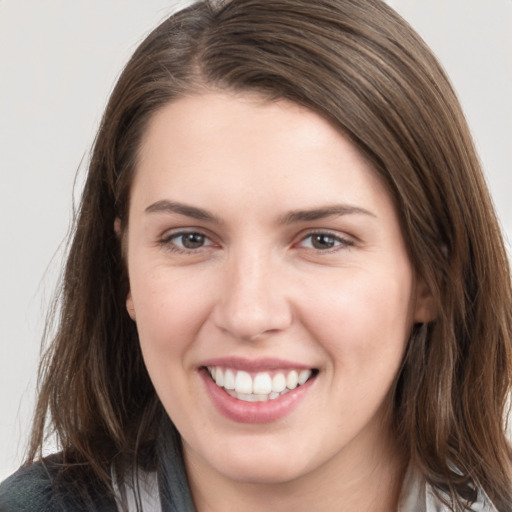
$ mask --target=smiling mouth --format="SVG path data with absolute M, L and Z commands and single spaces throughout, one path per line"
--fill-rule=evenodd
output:
M 276 399 L 303 385 L 309 380 L 315 377 L 318 373 L 318 369 L 296 369 L 267 372 L 260 372 L 252 374 L 245 371 L 217 366 L 205 366 L 206 370 L 215 384 L 227 392 L 232 397 L 245 402 L 263 402 Z

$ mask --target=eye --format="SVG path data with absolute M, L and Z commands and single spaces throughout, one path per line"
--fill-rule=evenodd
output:
M 351 241 L 328 232 L 317 232 L 315 233 L 311 233 L 300 240 L 299 245 L 303 247 L 320 251 L 327 251 L 339 248 L 345 246 L 345 247 L 354 245 Z
M 174 233 L 166 237 L 161 242 L 172 250 L 179 251 L 193 251 L 208 246 L 213 245 L 213 243 L 207 236 L 202 233 L 193 231 L 183 231 Z

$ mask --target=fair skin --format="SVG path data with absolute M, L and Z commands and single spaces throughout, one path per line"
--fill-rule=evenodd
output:
M 145 362 L 159 398 L 182 436 L 185 462 L 197 511 L 384 511 L 396 509 L 405 460 L 389 426 L 389 396 L 413 324 L 431 318 L 431 298 L 413 272 L 390 194 L 369 164 L 349 141 L 321 116 L 287 101 L 268 102 L 254 95 L 210 92 L 178 99 L 157 112 L 145 133 L 131 193 L 128 225 L 125 232 L 130 289 L 126 305 L 137 326 Z M 280 391 L 280 382 L 291 378 L 290 391 Z M 229 373 L 238 379 L 235 389 L 228 390 Z

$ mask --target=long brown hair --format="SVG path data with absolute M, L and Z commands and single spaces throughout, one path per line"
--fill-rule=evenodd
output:
M 130 188 L 142 135 L 153 113 L 177 97 L 210 89 L 258 92 L 268 99 L 284 98 L 306 106 L 334 122 L 373 164 L 393 194 L 413 266 L 428 285 L 437 303 L 438 316 L 429 326 L 415 327 L 394 391 L 394 425 L 411 461 L 456 510 L 462 510 L 474 487 L 481 486 L 501 511 L 512 511 L 511 453 L 503 425 L 511 375 L 512 305 L 509 265 L 494 210 L 461 108 L 445 74 L 425 43 L 398 15 L 380 0 L 238 0 L 200 2 L 168 18 L 147 37 L 127 64 L 111 96 L 96 139 L 63 279 L 58 330 L 41 364 L 41 384 L 28 460 L 38 458 L 48 428 L 58 436 L 66 463 L 85 464 L 99 480 L 108 485 L 111 465 L 121 461 L 142 464 L 154 453 L 156 430 L 163 413 L 142 360 L 135 326 L 125 310 L 127 283 L 120 242 L 113 229 L 116 217 L 126 227 Z

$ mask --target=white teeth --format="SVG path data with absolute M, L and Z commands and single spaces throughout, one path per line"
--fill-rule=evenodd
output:
M 235 391 L 240 394 L 249 394 L 253 392 L 253 386 L 252 379 L 249 373 L 242 371 L 238 371 L 235 380 Z
M 286 379 L 286 387 L 291 390 L 295 389 L 297 387 L 298 383 L 298 375 L 297 371 L 293 370 L 288 374 L 288 375 Z
M 220 367 L 208 367 L 207 370 L 218 387 L 222 387 L 232 396 L 240 400 L 251 402 L 274 400 L 294 389 L 298 386 L 305 384 L 312 375 L 312 371 L 307 369 L 301 370 L 291 370 L 287 374 L 282 371 L 274 374 L 272 378 L 268 372 L 260 372 L 253 376 L 249 373 L 245 371 L 237 371 Z
M 249 402 L 253 402 L 257 401 L 256 399 L 256 395 L 254 395 L 250 393 L 249 394 L 243 393 L 236 393 L 236 398 L 238 398 L 240 400 Z
M 272 392 L 272 380 L 269 374 L 265 373 L 261 373 L 256 375 L 253 382 L 253 394 L 260 394 L 267 395 Z
M 272 380 L 272 391 L 278 393 L 283 392 L 286 387 L 286 379 L 284 375 L 281 373 L 275 374 Z
M 225 371 L 224 376 L 224 385 L 223 387 L 227 390 L 234 390 L 235 388 L 235 377 L 233 371 L 229 369 Z M 223 371 L 219 368 L 217 368 L 217 371 Z
M 312 371 L 310 370 L 301 370 L 298 376 L 298 381 L 299 385 L 303 385 L 311 376 L 312 375 Z
M 218 368 L 214 369 L 214 379 L 216 383 L 219 387 L 223 387 L 224 385 L 224 375 L 221 369 L 222 368 Z
M 268 395 L 260 394 L 252 394 L 237 393 L 236 391 L 230 390 L 229 389 L 228 394 L 231 396 L 238 399 L 239 400 L 250 402 L 254 402 L 267 401 L 268 399 Z

